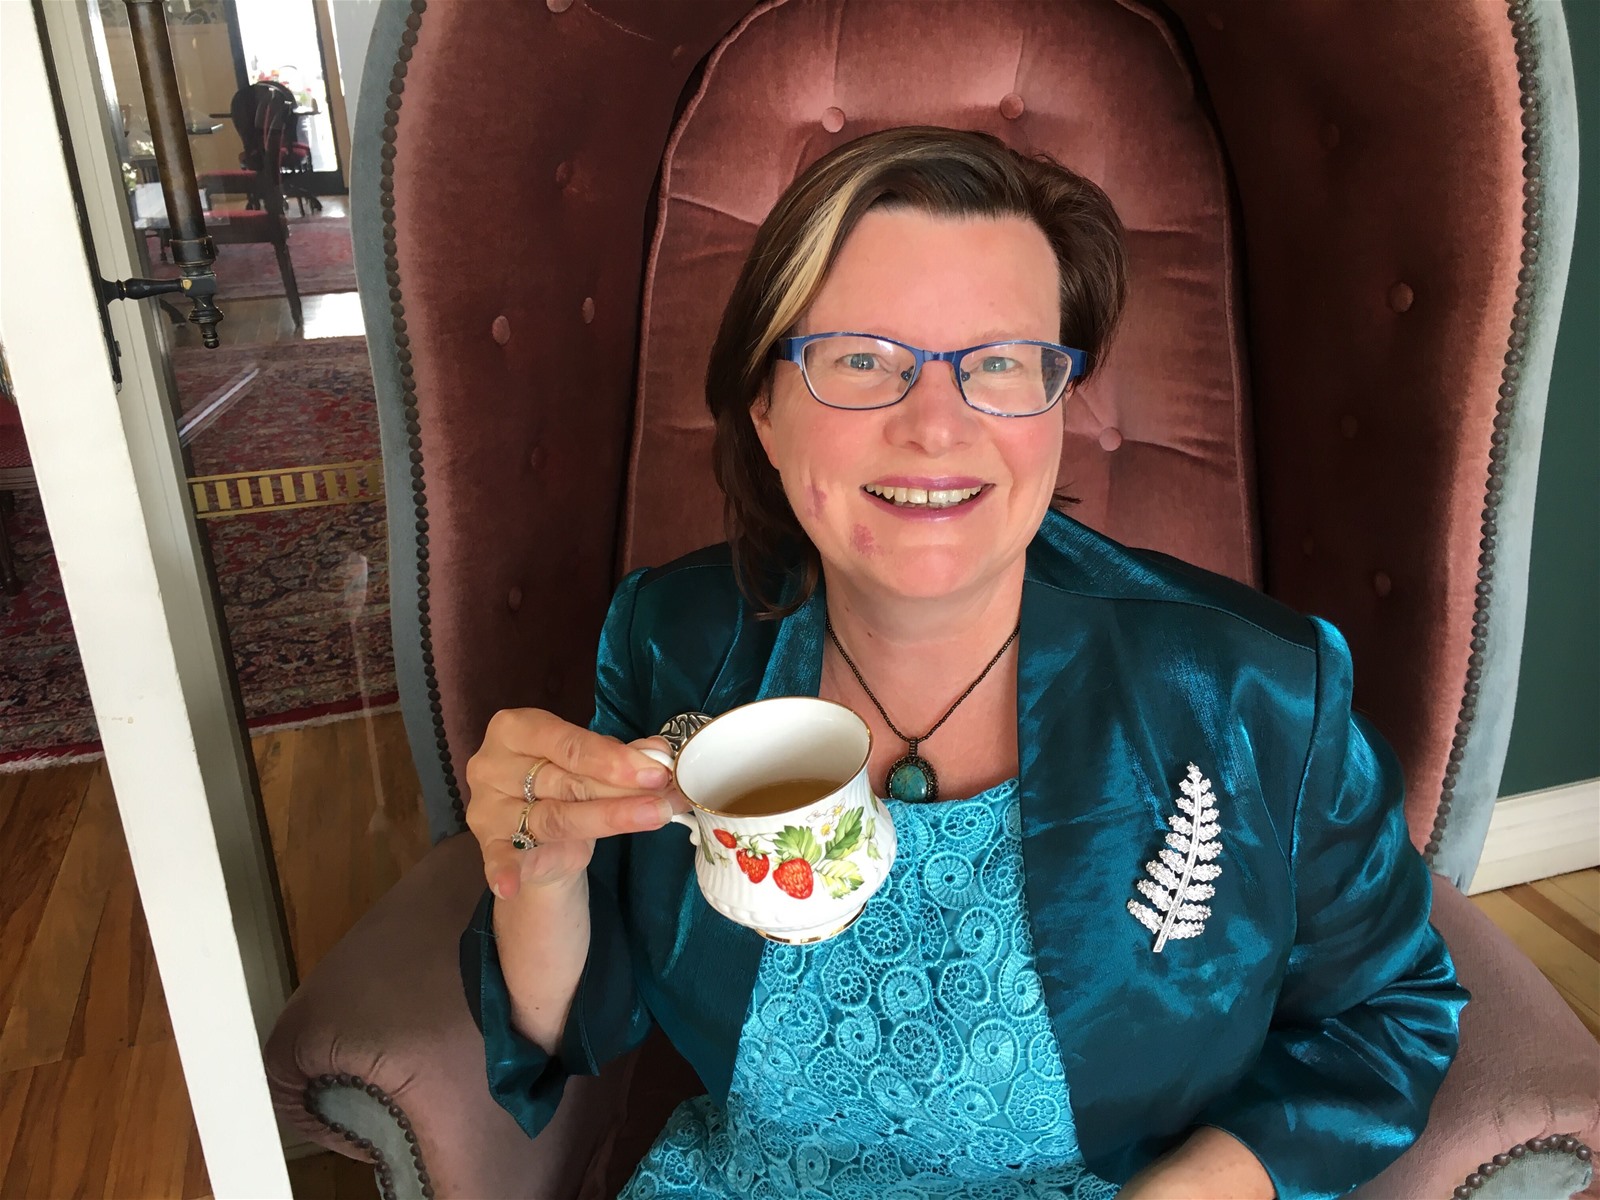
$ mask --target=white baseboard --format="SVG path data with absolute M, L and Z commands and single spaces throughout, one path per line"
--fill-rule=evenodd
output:
M 1600 866 L 1600 777 L 1555 788 L 1500 799 L 1495 806 L 1482 855 L 1467 894 L 1494 890 L 1573 871 Z

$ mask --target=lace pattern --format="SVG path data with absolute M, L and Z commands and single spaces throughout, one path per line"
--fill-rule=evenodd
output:
M 1107 1200 L 1117 1190 L 1083 1168 L 1058 1049 L 1043 1002 L 1023 899 L 1017 780 L 1012 780 L 969 800 L 922 806 L 889 802 L 900 844 L 891 877 L 853 928 L 830 941 L 807 947 L 770 946 L 763 957 L 738 1050 L 726 1112 L 701 1096 L 680 1106 L 622 1195 L 627 1200 L 687 1197 L 830 1200 L 922 1200 L 926 1197 L 961 1197 L 970 1200 Z

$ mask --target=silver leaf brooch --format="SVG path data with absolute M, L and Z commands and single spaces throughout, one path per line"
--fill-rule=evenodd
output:
M 1196 938 L 1203 930 L 1212 910 L 1204 902 L 1216 893 L 1212 882 L 1221 874 L 1221 867 L 1213 861 L 1221 854 L 1217 800 L 1210 782 L 1192 762 L 1175 801 L 1178 811 L 1167 820 L 1170 828 L 1158 858 L 1144 864 L 1148 878 L 1137 879 L 1135 886 L 1149 904 L 1128 900 L 1127 911 L 1156 936 L 1153 951 L 1160 954 L 1169 939 Z

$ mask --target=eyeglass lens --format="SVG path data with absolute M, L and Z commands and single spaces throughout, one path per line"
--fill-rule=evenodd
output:
M 915 358 L 908 349 L 889 341 L 848 335 L 818 339 L 805 346 L 804 374 L 816 398 L 831 407 L 864 409 L 885 406 L 902 399 L 914 379 Z M 970 406 L 999 415 L 1029 415 L 1049 409 L 1060 396 L 1071 374 L 1071 357 L 1050 347 L 1024 343 L 1010 343 L 974 349 L 960 360 L 956 380 Z

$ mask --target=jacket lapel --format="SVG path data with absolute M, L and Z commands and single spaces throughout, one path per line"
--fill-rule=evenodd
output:
M 812 594 L 802 606 L 780 622 L 770 658 L 761 681 L 757 698 L 762 699 L 780 696 L 817 696 L 819 691 L 826 609 L 824 586 L 819 582 Z
M 1252 1061 L 1260 1027 L 1254 1009 L 1274 990 L 1272 957 L 1257 925 L 1283 921 L 1282 912 L 1277 875 L 1258 885 L 1253 864 L 1278 862 L 1246 819 L 1246 772 L 1233 762 L 1239 717 L 1211 693 L 1214 670 L 1196 670 L 1182 649 L 1216 632 L 1190 629 L 1189 605 L 1130 621 L 1128 603 L 1117 596 L 1117 580 L 1096 569 L 1093 553 L 1075 546 L 1075 526 L 1051 522 L 1031 549 L 1023 600 L 1018 690 L 1018 733 L 1024 886 L 1042 992 L 1061 1054 L 1080 1148 L 1091 1171 L 1118 1183 L 1181 1137 L 1192 1115 L 1238 1063 Z M 1145 865 L 1162 847 L 1186 759 L 1199 760 L 1224 796 L 1224 869 L 1212 924 L 1202 936 L 1152 953 L 1153 938 L 1126 910 Z M 1248 925 L 1232 918 L 1237 911 L 1258 914 Z M 1196 1039 L 1191 1031 L 1204 1025 L 1215 1035 Z M 1218 664 L 1229 660 L 1225 644 L 1215 649 Z

